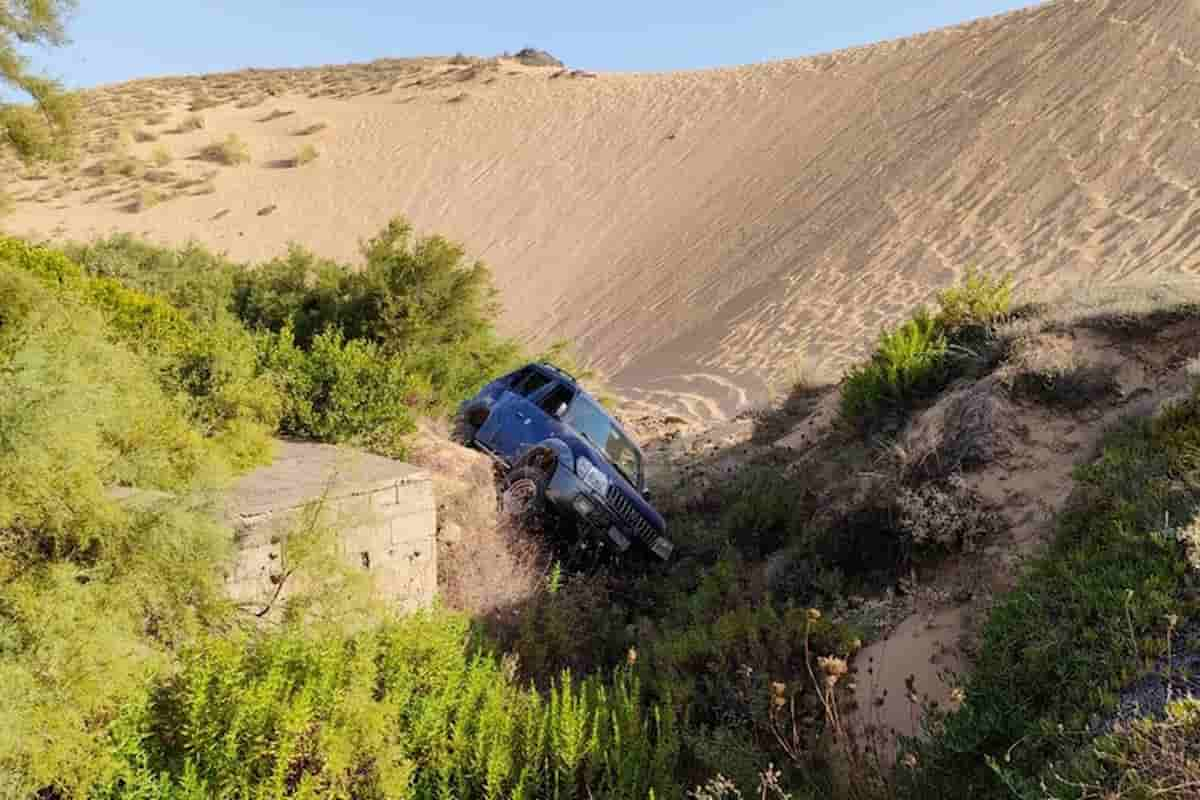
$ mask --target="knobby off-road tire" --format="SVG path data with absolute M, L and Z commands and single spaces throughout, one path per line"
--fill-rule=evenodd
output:
M 517 468 L 509 472 L 505 478 L 500 499 L 500 508 L 503 515 L 527 528 L 540 531 L 546 526 L 549 514 L 549 505 L 546 494 L 549 479 L 542 471 L 534 467 L 527 466 Z

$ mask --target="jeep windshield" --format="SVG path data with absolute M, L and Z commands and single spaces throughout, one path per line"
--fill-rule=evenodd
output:
M 589 440 L 622 475 L 640 492 L 642 484 L 642 463 L 640 451 L 614 423 L 605 411 L 589 398 L 580 393 L 573 400 L 562 420 Z

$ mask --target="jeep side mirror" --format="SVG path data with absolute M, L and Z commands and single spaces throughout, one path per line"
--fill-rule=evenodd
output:
M 645 487 L 642 492 L 642 497 L 647 501 L 651 501 L 653 498 L 653 492 L 649 487 Z

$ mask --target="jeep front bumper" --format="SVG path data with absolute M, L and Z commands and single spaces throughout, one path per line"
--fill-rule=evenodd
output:
M 673 543 L 664 536 L 656 532 L 645 522 L 639 526 L 630 524 L 626 515 L 638 513 L 630 506 L 623 516 L 608 498 L 599 496 L 584 484 L 572 470 L 561 466 L 555 470 L 547 489 L 547 499 L 563 513 L 569 513 L 587 527 L 606 536 L 621 551 L 627 550 L 633 540 L 640 541 L 661 559 L 668 560 L 674 549 Z M 629 506 L 627 499 L 623 504 Z

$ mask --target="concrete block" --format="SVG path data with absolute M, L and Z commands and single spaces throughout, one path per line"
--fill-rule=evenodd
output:
M 281 561 L 287 535 L 319 504 L 322 525 L 330 525 L 339 537 L 338 550 L 349 565 L 370 572 L 375 588 L 383 597 L 405 611 L 429 605 L 437 589 L 436 506 L 431 478 L 423 470 L 400 462 L 344 448 L 320 444 L 279 441 L 274 462 L 243 477 L 230 489 L 225 502 L 225 516 L 236 532 L 236 555 L 226 587 L 235 600 L 249 605 L 269 603 L 277 588 L 269 577 L 285 568 Z M 286 597 L 286 584 L 279 597 Z

